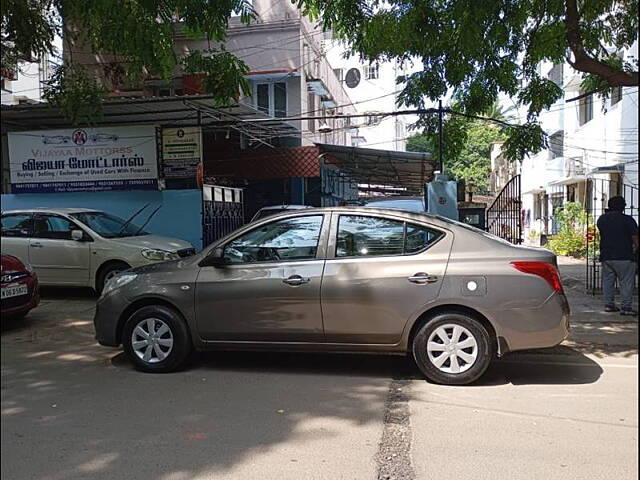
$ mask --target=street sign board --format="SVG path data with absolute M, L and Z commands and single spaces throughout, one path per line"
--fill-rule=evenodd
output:
M 162 131 L 162 147 L 163 171 L 165 179 L 191 178 L 195 178 L 198 164 L 202 162 L 202 133 L 200 127 L 182 127 L 178 128 L 164 128 Z

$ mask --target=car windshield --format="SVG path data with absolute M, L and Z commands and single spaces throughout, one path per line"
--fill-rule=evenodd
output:
M 79 212 L 71 214 L 71 216 L 82 223 L 101 236 L 107 238 L 115 238 L 148 235 L 148 232 L 140 231 L 140 227 L 132 223 L 127 223 L 127 221 L 118 217 L 102 212 Z

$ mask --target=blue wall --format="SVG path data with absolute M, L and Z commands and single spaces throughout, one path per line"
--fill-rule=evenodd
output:
M 145 222 L 148 216 L 159 205 L 163 205 L 146 226 L 145 230 L 151 233 L 183 239 L 194 245 L 198 250 L 202 248 L 202 195 L 201 190 L 131 191 L 84 192 L 43 194 L 12 194 L 0 195 L 2 211 L 14 209 L 42 207 L 75 207 L 101 210 L 126 219 L 147 203 L 151 204 L 133 220 L 134 224 L 140 225 Z

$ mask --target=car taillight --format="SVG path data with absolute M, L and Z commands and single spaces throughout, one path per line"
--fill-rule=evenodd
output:
M 515 261 L 510 263 L 518 270 L 525 273 L 539 276 L 546 280 L 553 290 L 560 293 L 564 293 L 560 277 L 557 269 L 553 264 L 540 261 Z

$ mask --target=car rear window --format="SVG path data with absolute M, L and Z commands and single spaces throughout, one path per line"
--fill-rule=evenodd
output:
M 423 226 L 400 221 L 368 216 L 341 215 L 339 220 L 338 227 L 336 250 L 336 257 L 388 256 L 395 255 L 415 254 L 425 249 L 444 234 L 440 231 Z

